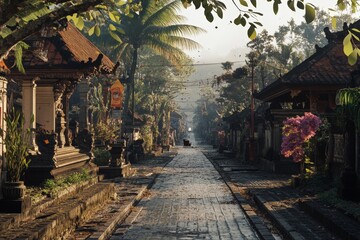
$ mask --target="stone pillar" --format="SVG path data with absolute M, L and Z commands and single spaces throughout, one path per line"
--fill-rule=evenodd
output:
M 79 131 L 89 127 L 88 110 L 88 93 L 90 88 L 89 85 L 88 81 L 86 78 L 82 78 L 79 84 L 77 85 L 80 97 L 80 101 L 79 108 L 80 106 L 79 117 Z
M 0 127 L 4 130 L 6 130 L 6 124 L 4 120 L 4 115 L 6 114 L 7 106 L 7 79 L 4 77 L 0 76 L 0 123 Z M 2 197 L 2 183 L 5 181 L 6 177 L 6 164 L 4 156 L 5 148 L 2 137 L 1 139 L 0 137 L 0 200 Z
M 30 128 L 35 129 L 36 127 L 36 86 L 35 79 L 31 79 L 33 80 L 23 80 L 22 87 L 22 111 L 24 115 L 25 121 L 25 128 Z M 39 149 L 38 148 L 35 142 L 35 133 L 32 133 L 32 135 L 30 139 L 30 143 L 29 143 L 32 150 L 36 151 Z
M 41 124 L 41 127 L 46 130 L 55 132 L 55 104 L 54 97 L 53 86 L 38 86 L 37 89 L 36 103 L 37 123 Z
M 65 127 L 65 146 L 70 146 L 72 145 L 72 141 L 70 138 L 70 119 L 69 115 L 70 111 L 70 98 L 74 91 L 76 84 L 75 82 L 69 82 L 65 90 L 63 98 L 63 103 L 65 115 L 65 122 L 66 120 Z M 74 137 L 75 136 L 71 137 L 74 138 Z

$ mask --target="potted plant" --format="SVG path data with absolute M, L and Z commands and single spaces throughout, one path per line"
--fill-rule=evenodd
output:
M 30 129 L 25 129 L 24 126 L 25 121 L 24 117 L 22 113 L 12 108 L 9 112 L 5 114 L 4 118 L 6 123 L 6 130 L 0 128 L 0 136 L 3 140 L 3 144 L 5 144 L 6 148 L 5 156 L 6 162 L 6 171 L 7 169 L 6 179 L 3 188 L 3 195 L 5 199 L 11 200 L 20 199 L 24 197 L 25 193 L 25 186 L 23 181 L 20 181 L 25 169 L 27 168 L 30 161 L 27 157 L 28 157 L 29 142 L 31 135 Z

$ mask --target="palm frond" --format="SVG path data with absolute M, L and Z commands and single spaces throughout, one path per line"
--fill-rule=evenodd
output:
M 165 36 L 163 37 L 165 41 L 166 42 L 175 47 L 177 47 L 181 49 L 192 50 L 198 49 L 201 48 L 201 45 L 197 42 L 191 39 L 177 36 Z
M 175 35 L 179 36 L 188 35 L 195 35 L 200 33 L 204 33 L 207 31 L 202 28 L 196 26 L 184 24 L 175 24 L 177 25 L 159 26 L 151 26 L 147 28 L 144 30 L 145 34 L 149 35 L 153 35 L 155 34 L 160 35 L 164 34 L 169 35 Z
M 343 116 L 347 116 L 346 117 L 354 122 L 358 129 L 360 128 L 360 88 L 344 88 L 346 89 L 341 89 L 337 94 L 336 99 L 337 105 L 340 105 Z
M 160 1 L 159 0 L 159 5 L 153 5 L 152 8 L 147 11 L 147 14 L 144 14 L 143 19 L 143 25 L 146 26 L 156 25 L 159 26 L 164 26 L 175 23 L 179 23 L 182 20 L 184 20 L 184 18 L 179 16 L 180 15 L 176 14 L 178 10 L 182 8 L 182 4 L 181 2 L 176 0 L 171 2 L 169 2 L 165 0 L 166 1 Z M 152 1 L 155 2 L 157 1 Z

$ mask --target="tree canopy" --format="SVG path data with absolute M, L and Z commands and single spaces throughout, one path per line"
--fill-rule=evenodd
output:
M 132 16 L 138 13 L 144 3 L 140 1 L 110 0 L 79 0 L 75 1 L 63 0 L 50 0 L 46 1 L 30 0 L 17 0 L 13 1 L 3 0 L 0 3 L 0 35 L 0 61 L 11 51 L 15 49 L 16 44 L 45 27 L 58 27 L 61 20 L 68 16 L 75 24 L 78 28 L 82 29 L 84 25 L 84 20 L 89 20 L 93 25 L 89 30 L 89 34 L 100 34 L 100 23 L 105 18 L 117 23 L 121 21 L 120 15 Z M 256 19 L 263 14 L 257 10 L 258 0 L 240 0 L 239 2 L 233 1 L 233 6 L 239 10 L 239 15 L 234 19 L 233 23 L 247 28 L 247 34 L 251 40 L 255 38 L 257 28 L 262 26 L 261 22 Z M 189 7 L 193 5 L 196 9 L 202 8 L 204 11 L 204 15 L 209 22 L 213 21 L 215 15 L 222 19 L 224 12 L 222 11 L 228 7 L 222 2 L 218 0 L 181 0 L 184 7 Z M 352 28 L 348 28 L 348 34 L 344 40 L 344 53 L 348 56 L 350 64 L 355 64 L 360 51 L 356 44 L 359 40 L 358 34 L 360 30 Z M 301 0 L 288 0 L 286 3 L 287 7 L 293 11 L 299 11 L 304 12 L 305 19 L 308 24 L 316 18 L 316 6 Z M 358 0 L 338 0 L 336 4 L 337 10 L 331 11 L 341 11 L 350 8 L 352 12 L 357 12 Z M 274 14 L 278 13 L 280 4 L 285 4 L 279 0 L 267 0 Z M 109 24 L 109 30 L 113 29 L 113 26 Z
M 105 0 L 80 0 L 76 1 L 62 0 L 49 0 L 45 1 L 31 0 L 17 0 L 13 1 L 3 0 L 0 3 L 0 60 L 6 57 L 11 50 L 15 50 L 16 44 L 24 40 L 31 35 L 38 32 L 45 27 L 52 27 L 56 29 L 61 25 L 61 21 L 68 17 L 73 20 L 76 26 L 81 30 L 84 26 L 84 20 L 90 20 L 96 27 L 100 15 L 115 20 L 120 20 L 119 14 L 123 12 L 129 14 L 132 12 L 138 11 L 141 7 L 140 3 L 120 0 L 119 1 Z

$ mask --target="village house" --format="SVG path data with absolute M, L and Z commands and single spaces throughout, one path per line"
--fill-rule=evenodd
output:
M 117 66 L 86 38 L 71 23 L 66 23 L 61 30 L 45 29 L 38 34 L 26 40 L 30 47 L 23 55 L 24 74 L 12 68 L 11 73 L 2 77 L 1 91 L 4 93 L 1 98 L 1 124 L 6 110 L 6 91 L 8 96 L 12 95 L 15 105 L 23 111 L 26 126 L 36 130 L 30 143 L 32 151 L 31 156 L 31 162 L 25 176 L 26 184 L 38 184 L 48 178 L 55 178 L 60 175 L 79 169 L 88 169 L 96 174 L 97 168 L 91 163 L 92 155 L 91 151 L 92 145 L 92 139 L 89 131 L 87 94 L 92 76 L 101 74 L 112 75 Z M 71 124 L 70 113 L 70 99 L 76 87 L 80 95 L 78 124 L 73 128 Z M 6 61 L 6 66 L 12 66 L 14 59 L 10 57 Z M 18 94 L 14 94 L 16 88 L 20 89 Z M 12 86 L 8 88 L 6 83 Z M 74 146 L 74 142 L 79 143 Z
M 255 95 L 255 98 L 270 104 L 264 120 L 261 124 L 264 126 L 263 131 L 264 139 L 263 143 L 260 147 L 259 157 L 264 165 L 275 171 L 282 164 L 290 166 L 292 160 L 283 158 L 280 153 L 281 149 L 282 130 L 283 122 L 287 117 L 293 117 L 297 115 L 302 115 L 306 112 L 311 112 L 318 115 L 324 120 L 326 119 L 331 125 L 328 145 L 318 142 L 314 156 L 318 168 L 324 167 L 328 168 L 333 177 L 338 177 L 344 174 L 344 171 L 351 171 L 351 174 L 356 173 L 358 179 L 360 175 L 360 154 L 359 131 L 357 128 L 357 134 L 351 137 L 349 132 L 355 133 L 355 127 L 352 122 L 352 129 L 342 129 L 336 121 L 336 95 L 339 89 L 350 87 L 355 87 L 360 85 L 359 62 L 352 67 L 348 62 L 348 60 L 343 51 L 343 40 L 348 32 L 348 27 L 344 24 L 344 30 L 339 32 L 331 33 L 327 27 L 324 31 L 329 43 L 323 47 L 316 46 L 316 52 L 311 56 L 300 64 Z M 359 21 L 350 26 L 360 27 L 360 21 Z

